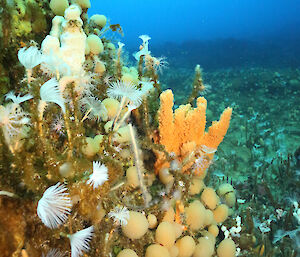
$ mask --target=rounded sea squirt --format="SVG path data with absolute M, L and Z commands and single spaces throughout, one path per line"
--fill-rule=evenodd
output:
M 217 192 L 221 199 L 225 201 L 225 202 L 229 207 L 233 207 L 235 205 L 236 201 L 235 191 L 232 185 L 227 183 L 223 183 L 225 184 L 221 184 L 218 189 Z
M 96 14 L 92 16 L 91 15 L 90 21 L 94 22 L 97 25 L 102 28 L 105 27 L 107 20 L 106 16 L 97 14 Z
M 206 237 L 202 237 L 198 239 L 198 243 L 195 248 L 195 250 L 193 254 L 193 257 L 210 257 L 212 256 L 214 252 L 214 248 L 215 242 L 213 242 L 210 238 Z
M 225 221 L 227 218 L 229 213 L 229 209 L 227 205 L 223 204 L 219 205 L 214 211 L 213 209 L 213 214 L 214 218 L 217 223 L 221 223 Z
M 122 231 L 125 236 L 133 240 L 142 238 L 146 233 L 148 230 L 149 225 L 147 219 L 144 214 L 134 211 L 130 211 L 129 214 L 129 218 L 127 224 L 122 226 Z
M 147 247 L 145 257 L 171 257 L 167 248 L 158 244 L 153 244 Z
M 101 40 L 98 36 L 94 35 L 89 35 L 86 40 L 89 47 L 90 51 L 92 54 L 97 55 L 103 52 L 104 48 L 103 44 Z
M 214 189 L 208 187 L 204 189 L 201 195 L 201 200 L 209 209 L 214 210 L 216 207 L 219 201 L 219 199 Z
M 184 236 L 184 237 L 178 240 L 177 239 L 176 245 L 179 251 L 177 257 L 191 257 L 194 252 L 196 245 L 194 239 L 190 236 Z
M 234 257 L 236 253 L 236 247 L 234 241 L 232 239 L 226 238 L 220 243 L 217 249 L 217 253 L 218 257 Z
M 205 217 L 206 217 L 205 213 L 206 209 L 205 208 L 201 202 L 197 200 L 196 200 L 189 204 L 189 205 L 186 209 L 186 221 L 191 230 L 195 231 L 203 227 L 205 223 Z
M 168 248 L 169 248 L 174 245 L 175 241 L 175 233 L 173 225 L 169 222 L 165 221 L 165 222 L 160 223 L 157 228 L 155 234 L 155 241 L 160 244 Z
M 135 253 L 136 252 L 130 249 L 125 249 L 121 251 L 117 256 L 118 257 L 137 257 L 139 256 Z

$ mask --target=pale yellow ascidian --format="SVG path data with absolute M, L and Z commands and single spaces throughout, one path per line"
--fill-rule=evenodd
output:
M 137 85 L 139 80 L 138 81 L 138 77 L 131 73 L 124 73 L 121 78 L 122 81 L 126 83 L 130 83 L 136 85 Z
M 104 48 L 103 44 L 100 38 L 96 35 L 92 34 L 87 37 L 86 41 L 89 47 L 91 55 L 92 54 L 97 55 L 103 52 Z
M 129 143 L 131 140 L 129 128 L 129 125 L 125 125 L 127 126 L 124 126 L 118 129 L 113 138 L 113 140 L 119 143 L 124 143 L 122 144 Z
M 192 195 L 199 194 L 205 187 L 205 185 L 202 179 L 197 177 L 194 177 L 191 182 L 191 184 L 189 188 L 189 194 Z
M 143 213 L 138 212 L 134 211 L 130 211 L 129 214 L 129 219 L 127 223 L 127 224 L 122 226 L 122 231 L 125 236 L 133 240 L 142 238 L 146 233 L 148 230 L 149 225 L 147 219 Z
M 218 194 L 225 202 L 229 207 L 233 207 L 235 205 L 236 201 L 235 191 L 232 185 L 227 183 L 225 183 L 220 185 L 217 191 Z
M 96 15 L 92 15 L 90 19 L 92 21 L 97 25 L 102 28 L 106 25 L 107 20 L 106 16 L 98 14 L 94 14 Z
M 126 174 L 127 184 L 135 188 L 139 186 L 140 184 L 139 182 L 137 170 L 135 166 L 132 166 L 127 169 Z
M 124 249 L 116 256 L 119 257 L 137 257 L 139 256 L 135 253 L 136 252 L 130 249 Z
M 150 214 L 147 216 L 148 224 L 149 222 L 149 227 L 150 229 L 154 229 L 157 225 L 158 222 L 156 216 L 154 214 Z
M 187 224 L 190 228 L 190 229 L 194 231 L 199 229 L 203 227 L 205 222 L 205 216 L 206 210 L 202 203 L 200 201 L 196 200 L 189 204 L 189 205 L 186 209 L 186 220 Z
M 184 236 L 184 237 L 178 240 L 177 239 L 176 245 L 179 251 L 179 252 L 177 257 L 191 257 L 195 249 L 196 245 L 194 239 L 190 236 Z
M 220 243 L 217 249 L 217 253 L 218 257 L 234 257 L 236 252 L 236 247 L 234 241 L 232 239 L 226 238 Z
M 182 234 L 184 230 L 184 226 L 181 224 L 175 222 L 173 223 L 172 223 L 174 228 L 175 234 L 175 238 L 178 239 Z
M 82 146 L 82 149 L 81 149 L 83 153 L 84 154 L 88 157 L 93 157 L 98 151 L 99 153 L 100 147 L 101 142 L 102 144 L 103 139 L 103 135 L 96 135 L 94 138 L 88 137 L 85 138 L 86 144 Z
M 155 241 L 160 244 L 168 248 L 172 247 L 174 244 L 176 239 L 175 236 L 175 232 L 172 223 L 165 221 L 166 222 L 161 222 L 158 226 L 155 233 Z
M 211 257 L 214 252 L 214 243 L 210 238 L 206 237 L 202 237 L 198 239 L 198 243 L 195 248 L 195 250 L 192 257 Z
M 179 251 L 177 247 L 178 246 L 173 245 L 170 249 L 168 249 L 170 257 L 178 257 Z
M 173 208 L 171 207 L 168 208 L 168 209 L 164 214 L 162 221 L 167 221 L 171 223 L 173 223 L 175 218 L 175 213 Z
M 55 15 L 63 16 L 65 11 L 69 6 L 68 0 L 51 0 L 49 5 L 51 10 L 52 10 Z
M 94 72 L 101 76 L 103 75 L 106 70 L 105 64 L 101 61 L 98 61 L 95 63 Z
M 59 172 L 61 176 L 65 178 L 73 176 L 75 172 L 75 170 L 71 162 L 66 162 L 62 164 L 59 168 Z
M 167 248 L 162 246 L 158 244 L 151 244 L 146 250 L 145 257 L 170 257 L 170 256 L 169 252 Z
M 73 2 L 77 4 L 83 9 L 87 9 L 91 7 L 91 5 L 90 0 L 73 0 Z
M 102 103 L 105 107 L 107 111 L 108 119 L 111 120 L 115 117 L 119 108 L 119 103 L 120 105 L 119 101 L 113 98 L 105 98 L 102 102 Z
M 220 205 L 219 204 L 215 210 L 213 210 L 213 214 L 214 218 L 217 223 L 221 223 L 225 221 L 227 218 L 229 213 L 229 209 L 227 205 L 223 204 Z
M 219 202 L 219 198 L 216 193 L 214 189 L 209 187 L 206 187 L 203 191 L 201 195 L 201 200 L 204 204 L 204 205 L 208 207 L 209 209 L 214 210 Z
M 214 236 L 215 237 L 217 237 L 219 233 L 219 229 L 217 225 L 213 224 L 208 227 L 208 232 Z
M 159 173 L 159 178 L 161 182 L 165 185 L 172 183 L 173 183 L 174 179 L 173 175 L 171 174 L 170 173 L 168 168 L 164 168 L 160 170 Z
M 204 225 L 205 227 L 213 223 L 214 221 L 214 216 L 212 211 L 208 209 L 206 209 L 205 214 L 205 220 Z

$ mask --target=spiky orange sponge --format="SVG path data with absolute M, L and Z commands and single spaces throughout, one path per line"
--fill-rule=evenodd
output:
M 204 97 L 199 97 L 197 100 L 197 107 L 193 108 L 190 104 L 182 105 L 173 112 L 173 94 L 171 90 L 165 90 L 160 96 L 160 108 L 158 112 L 159 128 L 159 143 L 165 146 L 166 151 L 170 153 L 174 153 L 181 161 L 189 154 L 193 152 L 198 154 L 194 157 L 194 161 L 202 154 L 208 161 L 201 170 L 205 170 L 209 165 L 209 161 L 213 159 L 214 152 L 222 141 L 228 129 L 232 112 L 232 108 L 226 108 L 222 114 L 219 121 L 214 121 L 207 131 L 209 132 L 205 132 L 206 118 L 206 110 L 207 102 Z M 164 163 L 161 159 L 163 155 L 159 153 L 157 163 Z M 192 165 L 192 162 L 191 164 L 184 169 L 186 169 Z

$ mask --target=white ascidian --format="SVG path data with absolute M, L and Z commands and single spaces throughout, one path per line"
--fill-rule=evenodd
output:
M 93 172 L 90 176 L 89 180 L 87 182 L 88 184 L 93 185 L 93 187 L 94 189 L 100 186 L 106 181 L 108 180 L 108 170 L 106 166 L 98 161 L 93 161 Z
M 42 197 L 38 202 L 37 213 L 39 217 L 46 226 L 52 229 L 56 228 L 67 220 L 67 215 L 70 214 L 71 209 L 72 205 L 68 193 L 66 192 L 67 188 L 61 183 L 57 183 L 57 184 L 50 187 L 45 191 Z
M 124 226 L 127 225 L 129 218 L 130 218 L 129 211 L 127 208 L 128 207 L 122 207 L 116 206 L 113 210 L 108 213 L 109 218 L 113 218 L 115 223 L 118 225 Z
M 79 231 L 71 235 L 68 235 L 69 239 L 70 239 L 71 251 L 71 257 L 78 257 L 82 255 L 82 254 L 90 249 L 89 244 L 90 241 L 92 237 L 94 229 L 93 230 L 93 226 L 91 226 L 87 228 Z

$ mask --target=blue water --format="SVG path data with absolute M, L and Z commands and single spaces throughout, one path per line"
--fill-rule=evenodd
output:
M 152 38 L 151 43 L 156 44 L 168 42 L 174 42 L 178 43 L 193 39 L 202 40 L 224 38 L 229 38 L 259 40 L 263 40 L 273 38 L 289 40 L 300 37 L 300 0 L 192 0 L 181 1 L 177 0 L 148 0 L 144 1 L 140 0 L 102 0 L 100 1 L 93 1 L 92 7 L 89 11 L 89 15 L 97 13 L 106 15 L 112 24 L 118 23 L 122 25 L 126 36 L 121 40 L 127 45 L 137 44 L 138 36 L 142 34 L 149 34 Z

